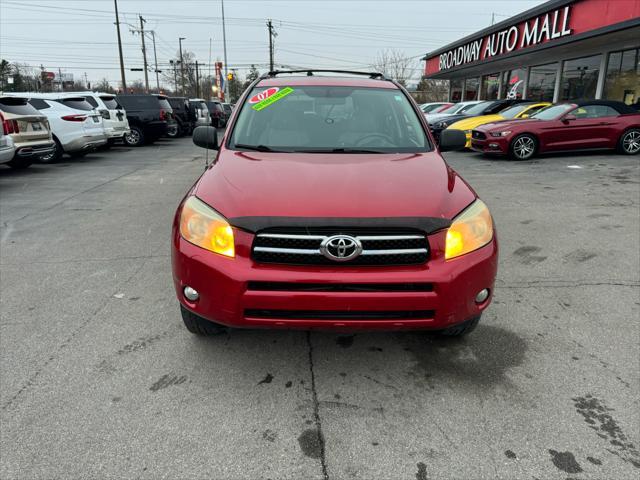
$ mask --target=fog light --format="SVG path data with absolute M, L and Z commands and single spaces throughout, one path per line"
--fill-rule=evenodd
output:
M 488 289 L 484 289 L 479 292 L 478 293 L 475 298 L 475 303 L 480 304 L 486 301 L 489 296 L 489 291 Z
M 489 147 L 495 149 L 499 148 L 499 145 L 495 143 L 491 143 L 490 142 Z
M 198 292 L 190 286 L 186 286 L 183 291 L 184 295 L 187 299 L 191 301 L 195 301 L 198 300 L 199 296 Z

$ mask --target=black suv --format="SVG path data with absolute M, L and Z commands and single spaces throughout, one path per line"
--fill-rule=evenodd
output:
M 168 131 L 166 136 L 173 137 L 177 137 L 186 135 L 190 135 L 195 127 L 195 117 L 193 109 L 188 98 L 184 97 L 167 97 L 173 111 L 173 116 L 177 123 L 177 129 Z
M 117 102 L 125 109 L 130 128 L 130 132 L 124 136 L 124 143 L 130 146 L 140 146 L 146 143 L 152 143 L 167 133 L 168 126 L 172 113 L 169 103 L 164 96 L 153 95 L 149 94 L 137 94 L 133 95 L 117 95 Z

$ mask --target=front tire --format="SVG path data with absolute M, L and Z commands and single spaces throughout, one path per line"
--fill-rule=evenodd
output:
M 450 337 L 462 337 L 467 335 L 471 333 L 477 326 L 481 318 L 480 314 L 479 316 L 473 318 L 462 323 L 445 329 L 438 332 L 438 334 L 443 336 Z
M 510 156 L 515 160 L 522 161 L 531 159 L 536 154 L 538 147 L 537 139 L 533 135 L 527 134 L 522 134 L 514 138 L 510 146 Z
M 166 136 L 170 138 L 176 138 L 181 135 L 180 134 L 180 129 L 179 125 L 176 124 L 175 126 L 170 126 L 167 130 Z
M 125 144 L 131 147 L 138 147 L 144 145 L 145 141 L 144 135 L 141 129 L 137 127 L 133 126 L 134 127 L 130 127 L 130 131 L 123 136 L 123 140 Z
M 227 332 L 228 328 L 205 319 L 197 315 L 184 307 L 185 306 L 180 305 L 181 314 L 184 324 L 188 331 L 195 335 L 204 336 L 216 336 Z
M 623 154 L 628 155 L 637 155 L 640 151 L 640 129 L 629 129 L 623 133 L 618 142 L 618 151 Z

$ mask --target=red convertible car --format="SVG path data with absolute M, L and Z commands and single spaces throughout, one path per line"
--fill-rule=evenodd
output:
M 509 155 L 515 160 L 527 160 L 539 153 L 599 149 L 616 149 L 622 154 L 634 155 L 640 153 L 640 113 L 622 102 L 593 100 L 556 104 L 540 111 L 527 119 L 492 123 L 483 125 L 472 131 L 472 139 L 471 146 L 473 150 L 487 154 Z

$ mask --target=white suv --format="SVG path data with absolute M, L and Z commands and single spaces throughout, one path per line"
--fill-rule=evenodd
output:
M 11 95 L 29 98 L 29 103 L 46 116 L 50 124 L 56 146 L 55 151 L 40 158 L 41 162 L 46 163 L 59 160 L 65 152 L 73 157 L 80 157 L 101 146 L 107 144 L 107 135 L 104 127 L 102 115 L 89 104 L 83 96 L 70 96 L 65 93 L 55 92 L 53 93 L 11 93 Z
M 110 144 L 123 140 L 124 135 L 130 133 L 130 129 L 125 110 L 117 101 L 115 95 L 106 93 L 96 92 L 74 92 L 68 96 L 81 96 L 85 98 L 88 103 L 102 115 L 104 127 Z

